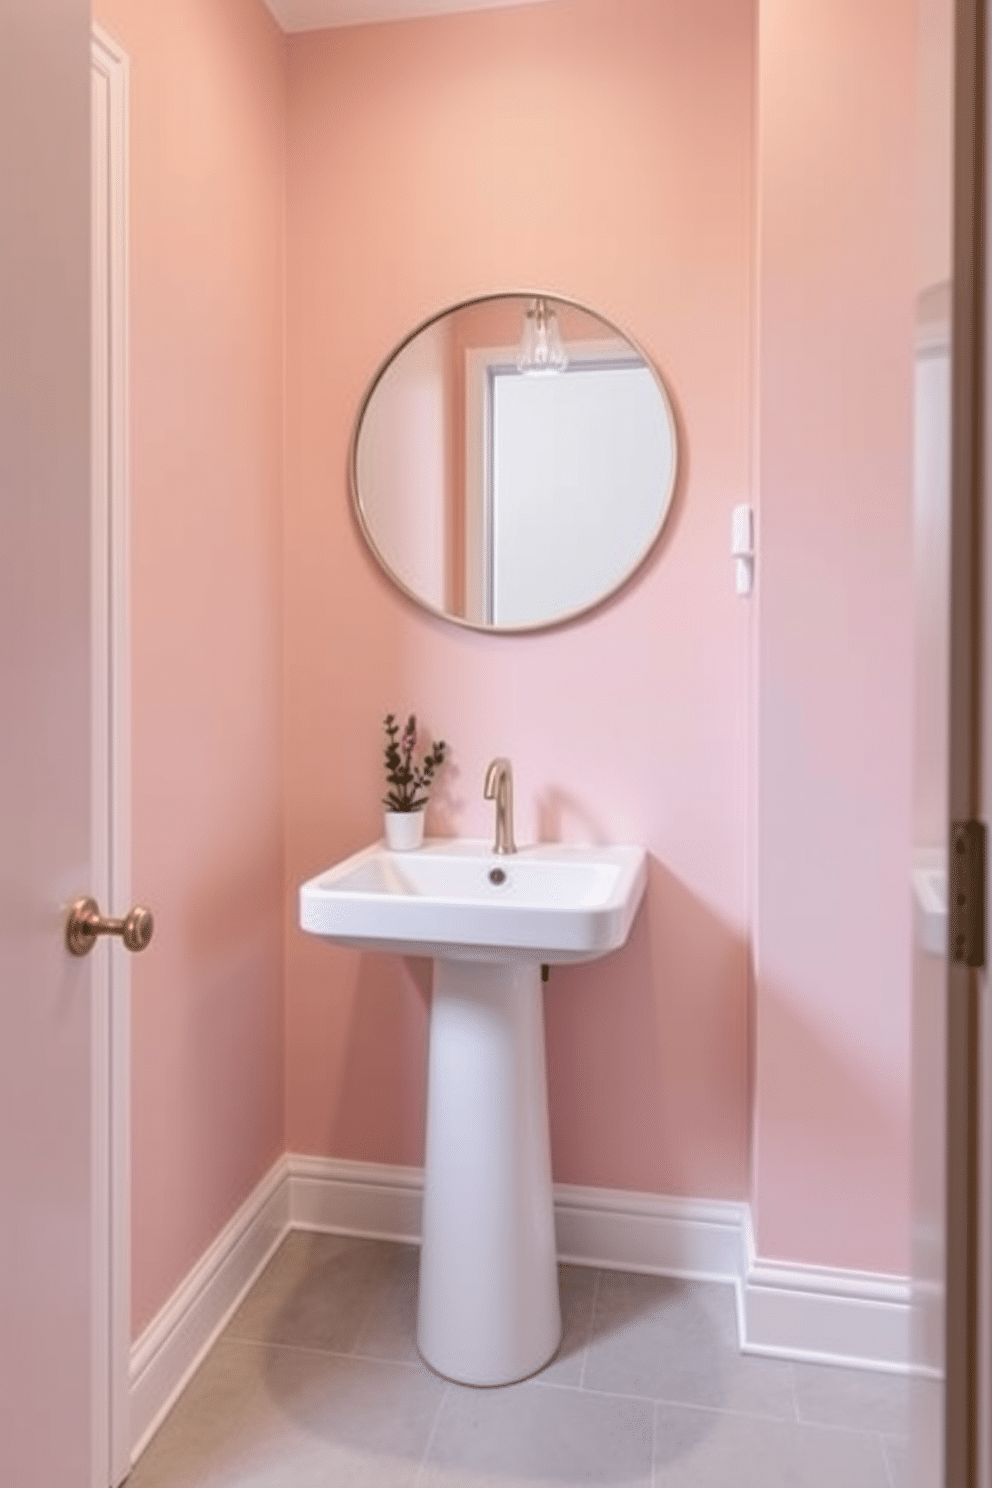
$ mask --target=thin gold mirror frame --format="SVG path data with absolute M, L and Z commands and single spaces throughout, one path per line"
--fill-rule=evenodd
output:
M 401 594 L 426 613 L 465 629 L 500 635 L 531 634 L 557 628 L 595 611 L 617 595 L 642 571 L 658 544 L 672 512 L 679 475 L 678 427 L 671 396 L 662 374 L 641 345 L 622 328 L 575 298 L 540 290 L 506 290 L 463 299 L 427 317 L 402 338 L 378 366 L 361 401 L 353 427 L 348 456 L 349 484 L 352 510 L 362 538 L 383 573 Z M 408 582 L 396 570 L 380 548 L 363 504 L 359 481 L 359 456 L 362 434 L 369 409 L 388 372 L 407 348 L 429 329 L 460 312 L 511 300 L 521 309 L 540 300 L 554 308 L 561 307 L 597 323 L 603 332 L 625 346 L 631 357 L 647 369 L 657 391 L 670 455 L 670 466 L 661 494 L 659 514 L 650 537 L 624 573 L 592 598 L 551 617 L 521 624 L 507 624 L 469 617 L 433 603 Z

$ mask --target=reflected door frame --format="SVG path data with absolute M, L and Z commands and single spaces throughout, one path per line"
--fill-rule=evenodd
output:
M 459 538 L 463 546 L 462 579 L 464 614 L 471 624 L 499 628 L 497 554 L 498 501 L 496 487 L 496 399 L 500 379 L 521 377 L 517 364 L 518 346 L 469 347 L 464 353 L 464 476 L 465 510 Z M 659 377 L 644 357 L 629 347 L 620 353 L 615 340 L 569 342 L 567 370 L 551 376 L 594 370 L 646 370 L 656 384 Z M 676 443 L 674 420 L 668 414 L 673 451 Z M 583 610 L 565 607 L 561 613 L 566 619 Z M 663 522 L 673 498 L 669 491 Z M 673 453 L 673 471 L 678 459 Z M 511 621 L 510 630 L 517 628 Z

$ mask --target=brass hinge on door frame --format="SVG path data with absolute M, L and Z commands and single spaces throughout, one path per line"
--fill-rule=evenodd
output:
M 973 967 L 983 967 L 985 962 L 985 823 L 975 820 L 952 822 L 951 829 L 948 906 L 949 920 L 949 954 L 951 961 Z

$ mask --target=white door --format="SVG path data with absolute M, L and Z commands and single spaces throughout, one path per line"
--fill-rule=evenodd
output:
M 106 1300 L 106 1172 L 95 1102 L 92 960 L 69 957 L 62 937 L 67 903 L 88 887 L 90 868 L 90 160 L 89 0 L 3 0 L 0 10 L 0 176 L 3 192 L 0 244 L 0 1003 L 0 1482 L 25 1488 L 87 1488 L 108 1480 L 106 1414 L 108 1335 Z

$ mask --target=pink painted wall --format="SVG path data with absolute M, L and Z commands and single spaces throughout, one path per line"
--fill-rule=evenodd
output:
M 916 64 L 917 94 L 915 159 L 916 175 L 916 196 L 917 288 L 924 290 L 947 281 L 951 274 L 951 252 L 953 140 L 954 0 L 916 0 L 917 31 Z
M 311 874 L 380 834 L 382 715 L 413 710 L 453 747 L 453 763 L 433 814 L 433 830 L 489 837 L 493 820 L 481 788 L 487 760 L 505 752 L 515 764 L 518 839 L 636 840 L 653 855 L 649 895 L 626 950 L 599 964 L 555 971 L 546 996 L 554 1172 L 559 1181 L 738 1198 L 747 1192 L 746 718 L 750 608 L 735 598 L 728 549 L 731 506 L 749 495 L 754 82 L 754 10 L 739 0 L 565 0 L 531 8 L 317 33 L 289 42 L 287 491 L 285 508 L 287 1145 L 294 1151 L 400 1163 L 421 1161 L 426 1004 L 422 981 L 397 962 L 324 946 L 296 929 L 296 886 Z M 674 390 L 685 444 L 676 510 L 660 548 L 625 594 L 588 619 L 540 637 L 491 638 L 436 623 L 399 598 L 368 558 L 349 512 L 345 456 L 362 391 L 382 358 L 412 325 L 466 295 L 537 284 L 586 302 L 631 331 L 654 357 Z
M 908 1272 L 912 594 L 911 414 L 915 271 L 913 169 L 915 87 L 914 8 L 900 0 L 762 0 L 760 15 L 760 120 L 759 386 L 760 538 L 756 712 L 755 1080 L 753 1202 L 760 1255 L 878 1271 Z
M 134 966 L 132 1079 L 133 1328 L 139 1332 L 283 1149 L 281 626 L 284 40 L 262 4 L 246 0 L 98 0 L 96 17 L 131 55 L 131 265 L 134 894 L 156 913 L 156 939 Z
M 427 969 L 321 946 L 295 928 L 299 881 L 378 834 L 383 713 L 413 711 L 454 746 L 432 829 L 488 837 L 492 811 L 480 795 L 486 762 L 501 751 L 515 762 L 518 839 L 639 840 L 653 855 L 649 896 L 626 949 L 604 963 L 556 971 L 546 996 L 555 1177 L 563 1181 L 723 1198 L 747 1195 L 752 1122 L 758 1244 L 763 1255 L 895 1271 L 906 1270 L 910 581 L 909 520 L 911 21 L 904 4 L 765 0 L 760 13 L 760 134 L 756 155 L 758 15 L 739 0 L 554 0 L 543 6 L 282 38 L 257 0 L 99 0 L 98 17 L 132 53 L 135 892 L 158 912 L 156 945 L 134 971 L 134 1326 L 139 1331 L 282 1149 L 410 1164 L 421 1161 Z M 680 486 L 668 532 L 647 566 L 615 601 L 558 633 L 502 640 L 428 619 L 397 595 L 368 558 L 348 509 L 346 458 L 354 413 L 378 362 L 411 326 L 458 298 L 540 284 L 601 309 L 652 353 L 675 395 L 682 439 Z M 760 594 L 752 605 L 736 599 L 727 548 L 732 505 L 752 497 L 754 427 L 760 443 Z

